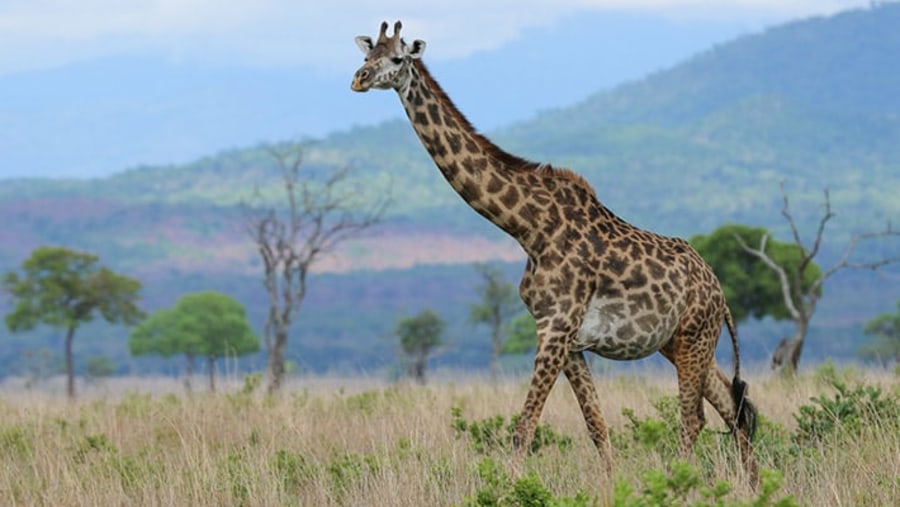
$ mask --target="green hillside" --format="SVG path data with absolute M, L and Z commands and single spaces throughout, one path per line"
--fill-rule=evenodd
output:
M 836 217 L 829 225 L 822 262 L 833 262 L 852 233 L 881 228 L 887 219 L 900 220 L 900 76 L 895 67 L 900 50 L 900 4 L 891 4 L 778 26 L 709 50 L 676 67 L 591 97 L 571 107 L 542 113 L 533 119 L 489 134 L 504 148 L 534 159 L 571 167 L 593 183 L 601 199 L 620 215 L 638 225 L 667 234 L 689 237 L 732 221 L 768 227 L 783 235 L 786 231 L 780 212 L 779 182 L 786 182 L 800 227 L 811 232 L 820 217 L 822 190 L 829 187 Z M 257 316 L 261 302 L 253 275 L 253 249 L 240 229 L 238 203 L 249 198 L 255 187 L 271 199 L 279 193 L 278 171 L 264 145 L 218 153 L 186 165 L 135 168 L 102 180 L 9 180 L 0 182 L 0 213 L 9 220 L 0 231 L 0 266 L 4 271 L 18 264 L 35 245 L 60 244 L 98 253 L 105 262 L 142 278 L 153 307 L 168 305 L 183 291 L 211 287 L 231 287 Z M 404 119 L 373 126 L 356 127 L 307 144 L 305 170 L 316 171 L 338 166 L 354 167 L 360 193 L 394 195 L 387 220 L 371 243 L 355 249 L 362 266 L 384 252 L 372 244 L 406 238 L 429 259 L 436 247 L 421 234 L 452 236 L 451 241 L 462 246 L 473 238 L 502 242 L 502 234 L 469 209 L 443 180 Z M 875 313 L 891 310 L 900 293 L 896 272 L 884 278 L 842 278 L 826 288 L 827 321 L 842 326 L 840 353 L 851 353 L 860 323 Z M 323 330 L 306 346 L 325 351 L 315 361 L 353 364 L 358 350 L 344 331 L 330 327 L 325 316 L 342 315 L 352 295 L 329 292 L 313 305 Z M 380 335 L 389 330 L 406 302 L 439 308 L 448 315 L 465 316 L 465 299 L 432 289 L 413 299 L 387 291 L 368 312 L 365 322 Z M 335 275 L 330 286 L 358 287 L 359 280 L 388 287 L 408 271 Z M 484 337 L 457 322 L 458 346 L 442 357 L 449 364 L 472 364 L 469 343 Z M 372 339 L 371 331 L 361 334 L 378 358 L 392 355 L 390 342 Z M 763 356 L 779 331 L 766 331 L 757 349 Z M 414 279 L 425 279 L 447 268 L 419 267 Z M 879 246 L 880 252 L 897 253 L 897 243 Z
M 900 51 L 900 4 L 895 3 L 782 25 L 712 49 L 680 65 L 609 92 L 597 94 L 570 108 L 546 112 L 533 121 L 507 128 L 497 136 L 513 149 L 570 165 L 598 185 L 601 198 L 637 222 L 679 234 L 690 233 L 689 227 L 709 228 L 722 221 L 737 220 L 770 226 L 780 225 L 778 213 L 770 204 L 777 199 L 777 182 L 783 179 L 796 200 L 814 199 L 828 186 L 848 230 L 900 215 L 900 111 L 900 75 L 895 70 L 894 56 Z M 656 205 L 669 212 L 680 211 L 689 218 L 650 218 Z

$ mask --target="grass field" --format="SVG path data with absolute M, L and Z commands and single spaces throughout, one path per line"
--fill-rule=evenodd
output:
M 544 411 L 541 447 L 527 457 L 519 475 L 508 475 L 515 463 L 509 447 L 506 427 L 525 397 L 526 379 L 508 379 L 494 386 L 480 378 L 448 375 L 427 386 L 389 385 L 377 379 L 304 378 L 294 380 L 280 397 L 268 398 L 256 392 L 253 378 L 233 381 L 227 393 L 183 395 L 176 383 L 114 378 L 71 403 L 58 394 L 25 391 L 7 386 L 0 397 L 0 505 L 201 505 L 367 505 L 390 506 L 489 505 L 769 505 L 885 505 L 900 505 L 900 378 L 896 374 L 841 370 L 831 365 L 787 381 L 751 377 L 751 395 L 763 416 L 756 444 L 761 468 L 778 471 L 779 478 L 766 473 L 768 491 L 750 489 L 736 461 L 737 452 L 717 415 L 707 406 L 708 424 L 689 463 L 678 462 L 674 375 L 667 371 L 660 380 L 645 375 L 601 376 L 597 382 L 615 453 L 616 475 L 608 480 L 583 426 L 577 404 L 564 380 L 558 383 Z

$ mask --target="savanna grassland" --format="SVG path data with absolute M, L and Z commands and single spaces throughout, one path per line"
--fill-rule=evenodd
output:
M 678 461 L 674 375 L 606 375 L 596 380 L 615 452 L 616 472 L 612 480 L 604 478 L 600 460 L 588 438 L 574 397 L 562 380 L 549 399 L 535 445 L 518 475 L 509 445 L 510 416 L 518 411 L 528 385 L 524 379 L 508 379 L 494 386 L 480 378 L 449 375 L 428 385 L 386 384 L 377 379 L 298 378 L 280 397 L 258 395 L 256 375 L 234 383 L 228 392 L 183 394 L 172 383 L 167 389 L 139 380 L 91 392 L 71 404 L 60 396 L 6 388 L 0 400 L 0 505 L 305 505 L 445 506 L 449 505 L 898 505 L 900 494 L 900 375 L 840 369 L 828 365 L 790 380 L 751 378 L 751 394 L 762 415 L 755 445 L 763 473 L 763 487 L 752 491 L 735 459 L 736 449 L 717 415 L 707 408 L 709 422 L 690 461 Z

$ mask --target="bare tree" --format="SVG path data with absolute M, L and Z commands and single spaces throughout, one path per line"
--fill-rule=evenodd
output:
M 268 296 L 269 308 L 264 330 L 264 341 L 268 352 L 267 367 L 270 379 L 267 389 L 270 394 L 280 389 L 285 371 L 285 351 L 290 326 L 296 316 L 307 293 L 307 282 L 311 267 L 324 255 L 332 253 L 337 245 L 380 222 L 389 202 L 389 195 L 365 201 L 360 190 L 351 185 L 351 171 L 346 167 L 334 169 L 321 176 L 311 172 L 301 174 L 304 146 L 298 142 L 267 149 L 280 168 L 286 203 L 279 206 L 259 203 L 255 206 L 245 205 L 245 228 L 258 249 L 264 268 L 263 283 Z M 254 197 L 259 201 L 258 189 Z
M 827 279 L 842 269 L 863 269 L 876 270 L 888 264 L 900 262 L 900 256 L 889 257 L 867 262 L 850 262 L 858 243 L 863 241 L 890 236 L 900 236 L 900 231 L 894 230 L 889 221 L 883 231 L 858 234 L 851 238 L 839 260 L 830 267 L 822 270 L 810 286 L 804 291 L 803 278 L 807 268 L 819 252 L 827 222 L 835 216 L 830 203 L 829 190 L 824 190 L 824 213 L 819 221 L 812 247 L 808 248 L 804 245 L 797 226 L 790 209 L 788 196 L 782 182 L 780 186 L 783 199 L 782 214 L 790 227 L 794 243 L 801 249 L 801 259 L 795 270 L 788 270 L 774 261 L 766 252 L 767 234 L 762 236 L 758 248 L 749 247 L 739 235 L 734 235 L 743 249 L 758 258 L 778 276 L 785 305 L 795 325 L 794 336 L 782 339 L 772 356 L 772 368 L 784 372 L 796 371 L 810 322 L 822 293 L 822 286 Z

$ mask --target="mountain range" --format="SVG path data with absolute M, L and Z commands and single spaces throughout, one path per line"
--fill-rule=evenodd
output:
M 665 234 L 690 237 L 731 221 L 770 228 L 781 239 L 789 239 L 778 185 L 783 182 L 800 229 L 809 240 L 822 216 L 823 190 L 828 189 L 835 218 L 828 224 L 820 262 L 828 266 L 839 258 L 852 235 L 881 228 L 900 217 L 900 83 L 894 59 L 900 52 L 900 4 L 892 3 L 782 25 L 709 48 L 680 64 L 610 90 L 597 91 L 575 105 L 548 110 L 531 119 L 491 130 L 488 135 L 507 150 L 537 160 L 573 168 L 594 185 L 601 200 L 631 223 Z M 393 203 L 384 223 L 322 264 L 297 326 L 298 342 L 290 355 L 308 369 L 325 370 L 338 365 L 376 369 L 391 361 L 395 350 L 387 339 L 396 318 L 425 307 L 436 307 L 450 322 L 454 345 L 438 360 L 444 364 L 476 367 L 487 363 L 487 334 L 466 324 L 467 303 L 474 301 L 476 277 L 466 262 L 500 260 L 512 280 L 524 257 L 517 245 L 469 209 L 446 184 L 405 121 L 391 120 L 333 133 L 306 143 L 303 170 L 317 172 L 349 165 L 362 197 L 392 195 Z M 93 180 L 7 179 L 0 189 L 0 211 L 8 223 L 0 232 L 0 268 L 13 269 L 36 245 L 58 244 L 98 253 L 108 265 L 144 281 L 148 309 L 169 305 L 185 291 L 215 288 L 240 297 L 261 329 L 263 297 L 253 246 L 241 229 L 241 206 L 255 191 L 274 200 L 279 192 L 278 172 L 265 144 L 211 155 L 186 164 L 140 167 Z M 847 274 L 835 278 L 827 287 L 812 339 L 835 338 L 817 353 L 851 356 L 865 320 L 893 308 L 900 295 L 900 271 L 891 266 L 879 275 Z M 783 333 L 783 325 L 751 323 L 743 335 L 753 337 L 748 348 L 761 359 Z M 124 331 L 96 329 L 96 340 L 78 340 L 84 350 L 124 357 Z M 862 259 L 894 254 L 900 249 L 898 242 L 880 242 L 857 250 Z M 54 342 L 53 334 L 45 330 L 41 338 L 1 337 L 14 343 Z M 349 311 L 359 318 L 352 325 L 340 317 Z M 16 358 L 12 351 L 0 363 Z

